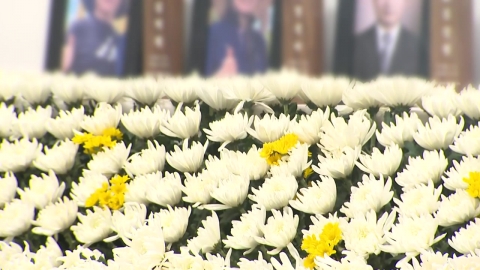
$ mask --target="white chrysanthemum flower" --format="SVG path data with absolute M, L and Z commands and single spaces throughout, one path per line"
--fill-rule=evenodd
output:
M 52 81 L 51 86 L 51 90 L 55 98 L 57 98 L 62 101 L 68 104 L 72 104 L 77 102 L 83 99 L 84 95 L 84 86 L 81 79 L 76 76 L 72 75 L 57 74 Z
M 313 111 L 309 116 L 301 115 L 298 120 L 298 122 L 292 121 L 290 122 L 289 127 L 287 133 L 293 133 L 297 135 L 300 142 L 305 143 L 311 145 L 318 143 L 320 139 L 321 135 L 321 128 L 325 122 L 327 122 L 330 114 L 330 110 L 328 106 L 324 112 L 320 109 Z
M 405 191 L 400 196 L 401 200 L 396 198 L 392 198 L 397 206 L 396 209 L 399 214 L 404 216 L 411 217 L 420 216 L 429 214 L 433 214 L 438 209 L 439 205 L 439 198 L 442 192 L 442 185 L 435 189 L 434 185 L 432 181 L 428 181 L 428 185 L 422 184 L 416 185 L 415 187 Z
M 266 175 L 269 168 L 270 167 L 265 159 L 260 156 L 260 151 L 254 144 L 247 153 L 236 151 L 237 152 L 224 149 L 220 154 L 221 159 L 224 163 L 225 167 L 232 173 L 237 175 L 246 174 L 248 175 L 250 180 L 258 180 L 262 178 Z
M 112 148 L 104 148 L 104 150 L 93 155 L 91 160 L 87 163 L 87 167 L 90 171 L 101 173 L 107 176 L 110 176 L 114 174 L 119 172 L 123 167 L 127 161 L 129 153 L 131 148 L 131 143 L 127 148 L 123 142 L 117 144 Z
M 456 104 L 459 109 L 466 115 L 470 118 L 472 119 L 479 120 L 480 118 L 480 109 L 478 105 L 479 103 L 480 105 L 480 92 L 479 90 L 474 88 L 474 87 L 469 86 L 461 91 L 457 96 L 456 100 Z
M 273 209 L 279 209 L 284 207 L 288 205 L 289 201 L 293 199 L 297 191 L 298 187 L 298 183 L 295 177 L 291 175 L 276 175 L 269 178 L 267 178 L 263 184 L 258 189 L 252 188 L 252 194 L 248 195 L 249 199 L 266 208 L 267 212 Z
M 0 137 L 7 138 L 13 135 L 14 130 L 13 129 L 13 125 L 17 120 L 17 118 L 14 105 L 11 105 L 7 107 L 5 103 L 1 102 L 3 103 L 0 103 L 0 119 L 2 119 L 2 121 L 0 121 Z
M 320 148 L 331 152 L 340 150 L 346 147 L 354 148 L 358 146 L 362 146 L 370 140 L 376 129 L 376 124 L 369 119 L 366 110 L 362 110 L 351 114 L 347 123 L 343 117 L 336 117 L 333 113 L 329 122 L 327 120 L 323 125 L 321 129 L 323 133 L 320 137 Z
M 318 155 L 319 162 L 318 166 L 313 165 L 312 168 L 317 174 L 329 176 L 335 179 L 343 179 L 350 175 L 360 154 L 361 149 L 362 148 L 358 146 L 354 148 L 346 147 L 340 151 L 332 153 L 324 152 L 326 157 Z
M 285 252 L 281 252 L 278 256 L 280 260 L 279 262 L 275 257 L 271 257 L 271 263 L 275 270 L 306 270 L 308 269 L 304 267 L 303 260 L 300 256 L 298 251 L 290 242 L 287 246 L 290 255 L 288 257 Z M 294 262 L 293 265 L 289 258 L 293 258 Z
M 214 246 L 220 241 L 220 229 L 219 220 L 217 214 L 212 210 L 212 216 L 207 217 L 202 223 L 203 227 L 200 227 L 197 231 L 197 236 L 187 241 L 187 245 L 189 250 L 194 254 L 203 253 L 203 254 L 208 253 L 213 250 Z
M 152 105 L 159 99 L 163 97 L 163 85 L 154 78 L 150 76 L 145 77 L 136 79 L 132 79 L 128 82 L 128 86 L 125 94 L 129 97 L 142 104 L 148 105 Z
M 183 103 L 187 104 L 192 103 L 198 99 L 197 93 L 201 88 L 202 79 L 197 76 L 191 76 L 184 78 L 174 78 L 164 79 L 163 83 L 165 88 L 164 89 L 165 94 L 172 100 L 178 103 Z
M 255 270 L 259 269 L 268 270 L 274 270 L 272 265 L 265 260 L 263 258 L 262 252 L 258 251 L 258 258 L 255 260 L 249 260 L 245 258 L 240 258 L 238 264 L 239 270 Z
M 480 141 L 477 139 L 480 138 L 480 127 L 477 122 L 477 126 L 472 125 L 469 129 L 460 133 L 459 135 L 454 141 L 452 145 L 450 145 L 450 149 L 456 152 L 464 155 L 468 155 L 479 156 L 480 154 Z
M 130 238 L 133 233 L 139 228 L 144 225 L 146 220 L 147 214 L 147 210 L 145 205 L 131 202 L 127 202 L 124 204 L 123 213 L 120 211 L 114 211 L 112 215 L 111 222 L 111 228 L 115 235 L 108 238 L 104 239 L 104 242 L 111 242 L 121 238 L 122 239 Z
M 165 163 L 165 154 L 166 154 L 164 145 L 159 145 L 158 141 L 151 142 L 153 141 L 147 141 L 147 148 L 140 151 L 141 152 L 136 153 L 129 157 L 123 167 L 129 176 L 132 177 L 136 175 L 142 175 L 152 173 L 158 171 L 162 171 L 164 167 Z
M 432 116 L 437 116 L 441 118 L 446 118 L 451 115 L 455 116 L 459 116 L 461 114 L 461 110 L 457 106 L 456 100 L 457 94 L 454 88 L 443 89 L 439 89 L 439 87 L 435 87 L 429 95 L 422 97 L 422 108 Z
M 38 156 L 42 149 L 42 144 L 39 144 L 36 139 L 29 141 L 26 137 L 20 140 L 16 140 L 12 143 L 4 139 L 0 146 L 0 172 L 19 172 L 24 170 L 30 166 L 33 161 Z
M 254 239 L 260 244 L 270 246 L 275 248 L 274 250 L 268 251 L 268 254 L 275 255 L 277 254 L 290 243 L 295 238 L 299 221 L 298 215 L 294 215 L 292 209 L 286 206 L 283 210 L 283 216 L 281 211 L 273 209 L 272 212 L 272 216 L 267 219 L 266 225 L 261 228 L 263 233 L 263 237 L 254 236 Z
M 480 213 L 480 203 L 478 199 L 471 197 L 465 190 L 458 189 L 456 192 L 447 197 L 445 195 L 441 195 L 441 201 L 439 205 L 438 210 L 435 214 L 435 218 L 437 219 L 439 225 L 445 227 L 463 223 L 473 218 L 478 216 Z
M 296 72 L 288 70 L 283 70 L 278 73 L 268 73 L 260 77 L 261 82 L 267 90 L 271 92 L 278 100 L 287 101 L 291 101 L 298 93 L 301 89 L 301 76 Z
M 303 175 L 303 171 L 310 166 L 312 161 L 308 161 L 309 145 L 300 143 L 298 143 L 295 147 L 289 150 L 288 156 L 283 157 L 279 162 L 278 166 L 272 166 L 269 173 L 274 176 L 277 175 L 292 175 L 297 178 Z
M 440 176 L 444 173 L 445 170 L 448 165 L 448 161 L 444 154 L 442 150 L 438 151 L 427 151 L 423 152 L 423 156 L 413 157 L 408 157 L 408 163 L 403 171 L 398 173 L 396 179 L 395 177 L 395 182 L 404 188 L 407 189 L 411 188 L 419 184 L 427 184 L 430 180 L 436 183 L 440 180 Z
M 299 190 L 296 195 L 296 199 L 289 201 L 290 206 L 296 209 L 305 213 L 312 214 L 326 214 L 332 211 L 336 201 L 336 197 L 337 193 L 336 184 L 333 178 L 326 176 L 320 176 L 322 181 L 312 181 L 310 186 Z
M 158 106 L 154 106 L 153 110 L 147 107 L 143 108 L 138 111 L 132 111 L 127 114 L 123 114 L 121 118 L 121 122 L 126 129 L 137 137 L 142 138 L 152 138 L 160 133 L 160 129 L 163 123 L 165 123 L 170 116 L 169 112 L 163 110 Z
M 240 101 L 239 106 L 246 102 L 250 102 L 268 104 L 276 101 L 276 97 L 257 80 L 259 79 L 255 79 L 239 76 L 218 80 L 217 82 L 224 91 L 224 95 L 226 99 L 231 100 Z
M 338 77 L 326 76 L 321 78 L 306 78 L 302 80 L 301 89 L 302 90 L 300 94 L 303 100 L 307 102 L 309 101 L 321 108 L 329 106 L 335 106 L 339 104 L 342 100 L 343 93 L 352 85 L 349 79 L 344 77 Z
M 247 196 L 249 189 L 249 178 L 245 175 L 235 175 L 231 174 L 228 178 L 222 179 L 218 182 L 218 185 L 210 193 L 211 197 L 217 200 L 221 204 L 210 204 L 199 207 L 214 211 L 224 210 L 236 207 L 241 206 Z
M 480 249 L 480 219 L 475 217 L 475 220 L 467 224 L 465 228 L 461 228 L 456 232 L 452 238 L 448 240 L 448 244 L 458 252 L 463 254 L 474 253 L 478 249 Z
M 139 175 L 130 181 L 126 183 L 125 202 L 131 202 L 148 205 L 149 202 L 146 195 L 149 188 L 151 184 L 152 180 L 151 174 L 147 174 L 145 175 Z
M 33 261 L 35 262 L 35 266 L 45 269 L 52 269 L 56 267 L 60 266 L 61 262 L 56 260 L 63 256 L 62 250 L 57 243 L 52 237 L 48 237 L 45 243 L 45 246 L 40 246 L 40 248 L 33 257 Z
M 165 172 L 165 174 L 162 178 L 162 172 L 158 172 L 144 176 L 150 178 L 148 188 L 146 194 L 146 198 L 149 202 L 157 204 L 165 207 L 169 206 L 173 206 L 177 204 L 181 201 L 182 195 L 182 185 L 180 175 L 176 173 Z
M 394 224 L 390 232 L 385 233 L 386 244 L 380 247 L 383 252 L 387 252 L 393 254 L 405 254 L 407 260 L 430 248 L 431 246 L 444 238 L 446 234 L 443 234 L 436 237 L 435 236 L 438 226 L 437 220 L 430 215 L 426 215 L 418 217 L 411 217 L 399 216 L 398 223 Z M 403 263 L 402 260 L 397 263 L 397 265 Z
M 413 136 L 416 142 L 425 149 L 430 150 L 447 149 L 453 142 L 456 137 L 460 134 L 462 130 L 464 125 L 464 121 L 462 117 L 458 123 L 454 116 L 451 115 L 447 118 L 441 119 L 436 116 L 429 119 L 428 123 L 419 126 L 417 132 Z
M 82 176 L 78 178 L 78 182 L 72 181 L 72 187 L 70 193 L 70 197 L 81 207 L 85 207 L 86 200 L 97 190 L 102 187 L 103 184 L 106 183 L 108 184 L 109 179 L 102 174 L 97 172 L 93 172 L 89 170 L 83 170 Z
M 230 110 L 234 108 L 238 103 L 234 100 L 230 100 L 226 98 L 224 93 L 226 88 L 222 88 L 221 80 L 220 78 L 220 83 L 216 83 L 219 79 L 212 78 L 205 81 L 201 86 L 197 92 L 197 94 L 201 100 L 205 103 L 211 108 L 218 111 L 221 110 Z
M 59 141 L 53 145 L 53 146 L 50 150 L 46 145 L 44 148 L 44 153 L 40 153 L 37 157 L 33 163 L 35 167 L 45 172 L 52 170 L 57 174 L 66 174 L 73 167 L 78 149 L 78 145 L 67 139 L 68 140 L 63 141 Z
M 420 258 L 421 264 L 416 257 L 412 258 L 412 265 L 406 264 L 401 266 L 402 268 L 408 270 L 417 270 L 438 269 L 442 269 L 446 266 L 449 259 L 447 254 L 443 254 L 440 252 L 436 252 L 429 250 L 420 253 Z
M 74 137 L 74 130 L 80 130 L 84 117 L 84 110 L 83 106 L 77 109 L 75 108 L 70 111 L 59 111 L 57 118 L 50 118 L 45 124 L 47 131 L 54 136 L 59 140 L 70 139 Z
M 362 178 L 362 182 L 358 182 L 358 187 L 352 186 L 351 191 L 350 200 L 344 204 L 340 210 L 343 213 L 348 217 L 353 217 L 357 214 L 364 214 L 371 210 L 377 212 L 385 205 L 391 201 L 394 193 L 391 191 L 392 181 L 390 177 L 385 181 L 382 175 L 377 180 L 373 174 L 368 175 L 364 174 Z
M 253 123 L 254 129 L 250 128 L 247 130 L 250 135 L 263 143 L 272 142 L 277 140 L 281 138 L 287 131 L 289 127 L 291 121 L 288 115 L 281 114 L 278 118 L 274 115 L 267 114 L 262 118 L 255 116 Z
M 189 223 L 189 219 L 191 212 L 191 208 L 178 207 L 172 208 L 169 204 L 168 209 L 161 209 L 160 212 L 155 214 L 159 217 L 164 235 L 165 242 L 170 243 L 174 243 L 180 240 L 184 235 L 186 231 L 187 227 Z
M 200 168 L 203 163 L 204 159 L 204 155 L 209 143 L 208 139 L 203 146 L 201 143 L 193 142 L 189 148 L 188 139 L 183 141 L 182 149 L 176 145 L 174 147 L 174 151 L 170 152 L 166 154 L 166 159 L 169 165 L 179 171 L 184 172 L 196 172 Z
M 198 173 L 197 176 L 189 174 L 190 173 L 185 173 L 184 185 L 181 187 L 182 191 L 186 196 L 183 197 L 183 201 L 194 204 L 193 207 L 196 207 L 203 204 L 208 204 L 212 198 L 211 195 L 211 191 L 217 186 L 217 182 L 213 179 L 204 177 L 201 173 Z
M 78 242 L 88 245 L 104 240 L 112 231 L 112 215 L 110 210 L 108 207 L 102 208 L 94 206 L 93 211 L 89 209 L 86 211 L 86 215 L 79 213 L 78 214 L 79 223 L 70 227 Z
M 32 174 L 29 181 L 29 186 L 24 188 L 24 190 L 18 188 L 17 191 L 21 199 L 27 201 L 31 202 L 37 209 L 43 209 L 47 205 L 56 201 L 61 197 L 65 189 L 65 183 L 63 182 L 59 183 L 58 179 L 53 171 L 49 171 L 48 174 L 43 174 L 39 177 Z
M 114 107 L 107 103 L 99 103 L 96 107 L 93 116 L 85 116 L 80 126 L 85 130 L 90 133 L 97 136 L 102 134 L 107 128 L 116 128 L 118 125 L 122 116 L 122 107 L 118 104 Z
M 381 77 L 371 83 L 370 95 L 379 102 L 389 107 L 405 106 L 412 107 L 419 103 L 424 95 L 431 93 L 433 88 L 433 83 L 417 78 L 393 77 Z
M 12 135 L 16 137 L 37 138 L 41 138 L 45 135 L 47 131 L 45 123 L 51 119 L 52 111 L 51 105 L 46 107 L 47 108 L 37 107 L 36 109 L 28 108 L 27 111 L 19 113 L 18 118 L 12 123 L 12 127 L 14 134 Z
M 17 86 L 16 91 L 19 91 L 16 94 L 26 100 L 30 105 L 36 104 L 40 104 L 45 103 L 51 94 L 51 84 L 53 80 L 52 76 L 47 74 L 33 73 L 25 73 L 18 82 Z
M 336 106 L 336 110 L 343 110 L 348 109 L 356 111 L 380 106 L 380 102 L 374 99 L 370 93 L 371 91 L 371 83 L 365 83 L 355 82 L 355 84 L 348 87 L 344 90 L 342 96 L 342 100 L 345 105 L 340 105 Z
M 251 210 L 245 213 L 240 216 L 240 220 L 236 220 L 232 221 L 231 235 L 226 236 L 226 238 L 223 242 L 226 248 L 232 248 L 238 250 L 248 250 L 243 253 L 247 254 L 253 251 L 258 244 L 254 237 L 260 237 L 263 235 L 262 231 L 262 227 L 264 226 L 266 218 L 266 212 L 265 208 L 258 205 L 253 205 Z
M 226 145 L 234 141 L 245 139 L 247 136 L 247 131 L 250 127 L 253 121 L 253 117 L 248 117 L 247 114 L 235 113 L 237 114 L 231 114 L 227 112 L 224 118 L 218 121 L 213 121 L 209 123 L 209 129 L 202 129 L 207 134 L 207 138 L 211 141 L 219 142 L 222 143 L 219 150 L 223 149 Z
M 460 256 L 457 257 L 454 253 L 453 257 L 448 260 L 447 268 L 445 269 L 450 269 L 469 270 L 478 268 L 478 265 L 480 265 L 480 256 L 477 250 L 477 254 L 471 254 Z
M 207 159 L 204 161 L 205 169 L 202 170 L 202 178 L 213 183 L 217 183 L 214 185 L 217 185 L 220 180 L 228 178 L 232 175 L 232 171 L 227 167 L 227 163 L 225 159 L 220 159 L 215 156 L 209 155 Z M 241 175 L 246 174 L 242 171 L 236 175 Z M 241 164 L 236 164 L 237 167 Z
M 94 75 L 90 75 L 92 76 L 84 77 L 82 81 L 84 85 L 85 96 L 98 102 L 103 102 L 111 104 L 115 103 L 125 96 L 126 84 L 122 80 L 115 78 L 101 78 Z
M 382 122 L 382 126 L 381 131 L 376 130 L 376 137 L 380 144 L 386 147 L 389 146 L 395 145 L 403 146 L 405 142 L 413 141 L 413 134 L 417 131 L 419 126 L 423 124 L 416 113 L 408 114 L 405 111 L 402 116 L 395 115 L 395 121 L 389 124 Z
M 386 147 L 384 152 L 382 154 L 378 148 L 374 148 L 371 155 L 363 154 L 359 156 L 359 161 L 356 162 L 357 167 L 366 173 L 372 174 L 377 177 L 381 175 L 385 177 L 391 176 L 395 174 L 401 162 L 403 157 L 403 153 L 401 148 L 397 145 L 391 145 L 393 146 Z
M 345 242 L 345 247 L 359 256 L 366 257 L 370 254 L 374 254 L 378 255 L 381 251 L 379 247 L 385 243 L 384 234 L 389 231 L 393 225 L 396 215 L 395 210 L 390 213 L 385 213 L 377 220 L 376 212 L 371 210 L 363 214 L 357 214 L 348 221 L 345 219 L 340 220 L 340 226 L 342 233 L 342 238 Z
M 36 220 L 31 223 L 37 227 L 32 229 L 32 233 L 49 236 L 53 236 L 58 234 L 67 229 L 71 226 L 76 219 L 78 208 L 76 202 L 64 197 L 62 201 L 61 198 L 58 202 L 47 205 L 44 209 L 40 210 Z
M 62 265 L 58 268 L 62 270 L 71 269 L 85 269 L 100 270 L 104 270 L 106 266 L 102 263 L 99 262 L 99 260 L 105 261 L 104 255 L 98 250 L 91 250 L 79 245 L 76 249 L 72 251 L 68 250 L 65 251 L 65 256 L 59 258 L 58 261 L 62 262 Z
M 201 117 L 200 105 L 197 102 L 193 111 L 190 107 L 185 107 L 185 112 L 182 112 L 183 103 L 180 103 L 177 107 L 174 114 L 170 118 L 163 122 L 160 128 L 161 132 L 166 135 L 172 137 L 183 139 L 187 139 L 192 137 L 198 134 L 200 125 Z
M 327 256 L 323 257 L 316 257 L 314 261 L 316 265 L 319 269 L 326 270 L 339 270 L 337 269 L 346 270 L 373 270 L 374 268 L 368 264 L 365 258 L 361 256 L 350 255 L 343 258 L 339 261 Z
M 34 206 L 31 202 L 16 199 L 6 204 L 3 209 L 0 209 L 0 237 L 5 238 L 11 238 L 22 235 L 24 233 L 29 229 L 34 218 L 35 210 Z
M 128 246 L 121 248 L 115 248 L 113 251 L 115 257 L 115 261 L 123 261 L 123 263 L 132 264 L 137 268 L 144 269 L 159 269 L 156 267 L 161 267 L 165 258 L 165 243 L 164 234 L 161 221 L 158 215 L 150 214 L 147 223 L 142 226 L 133 232 L 131 239 L 123 239 Z
M 444 176 L 442 176 L 443 183 L 446 188 L 453 191 L 457 189 L 468 189 L 468 184 L 462 180 L 468 177 L 470 172 L 478 171 L 480 167 L 480 157 L 463 156 L 461 162 L 453 160 L 453 166 L 451 166 L 449 171 L 446 171 Z
M 15 197 L 18 185 L 17 180 L 14 174 L 9 172 L 6 172 L 4 178 L 0 177 L 0 208 L 1 208 L 7 203 L 11 202 Z

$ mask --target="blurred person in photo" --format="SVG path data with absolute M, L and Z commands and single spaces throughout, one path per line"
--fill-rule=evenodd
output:
M 422 49 L 418 36 L 402 24 L 402 18 L 406 15 L 410 15 L 406 8 L 410 1 L 419 1 L 417 0 L 371 0 L 374 11 L 375 20 L 373 24 L 365 30 L 355 35 L 353 67 L 353 75 L 358 79 L 366 81 L 373 79 L 379 75 L 398 75 L 411 76 L 422 75 L 421 65 L 424 64 L 421 59 Z M 417 8 L 422 6 L 417 2 Z
M 126 43 L 125 33 L 128 4 L 127 0 L 78 0 L 69 2 L 70 5 L 76 5 L 68 8 L 79 13 L 78 9 L 82 8 L 84 14 L 72 19 L 66 34 L 66 38 L 63 50 L 62 65 L 62 71 L 80 74 L 91 72 L 105 76 L 117 76 L 122 74 L 125 47 Z
M 239 74 L 253 74 L 265 72 L 268 67 L 267 39 L 271 30 L 267 24 L 271 17 L 269 13 L 271 10 L 272 1 L 266 0 L 215 0 L 212 4 L 211 16 L 213 17 L 208 33 L 207 50 L 205 69 L 205 75 L 210 76 L 229 76 Z

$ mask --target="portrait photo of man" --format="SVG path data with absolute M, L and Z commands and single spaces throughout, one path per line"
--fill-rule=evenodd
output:
M 414 76 L 423 75 L 424 72 L 423 67 L 425 64 L 423 46 L 419 37 L 421 29 L 421 16 L 422 0 L 357 0 L 357 9 L 355 31 L 353 58 L 353 76 L 358 79 L 365 81 L 373 79 L 381 75 L 395 75 Z

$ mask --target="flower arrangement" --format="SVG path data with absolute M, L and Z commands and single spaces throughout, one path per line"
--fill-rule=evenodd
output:
M 56 74 L 0 74 L 0 269 L 364 269 L 474 269 L 480 262 L 480 92 L 470 86 L 457 94 L 453 87 L 413 78 L 380 78 L 367 84 L 333 77 L 309 78 L 286 70 L 249 78 L 202 79 L 198 77 L 170 78 L 102 79 L 89 75 L 78 77 Z M 291 99 L 301 99 L 303 104 L 292 103 Z

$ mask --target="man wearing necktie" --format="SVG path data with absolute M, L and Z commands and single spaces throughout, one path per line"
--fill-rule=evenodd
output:
M 379 75 L 399 75 L 410 76 L 423 75 L 422 64 L 427 64 L 419 57 L 423 56 L 418 38 L 410 31 L 403 26 L 401 22 L 406 7 L 407 1 L 419 1 L 417 0 L 372 0 L 376 16 L 376 22 L 372 27 L 361 33 L 355 38 L 354 49 L 353 72 L 355 78 L 366 81 L 373 79 Z

